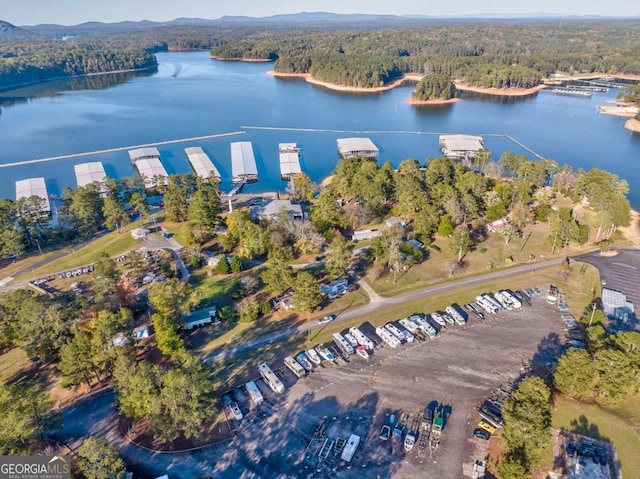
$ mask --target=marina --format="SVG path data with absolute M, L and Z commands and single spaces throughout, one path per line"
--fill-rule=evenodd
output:
M 279 143 L 279 156 L 281 176 L 282 180 L 288 181 L 297 175 L 301 173 L 300 161 L 299 157 L 300 149 L 298 148 L 296 143 Z
M 185 149 L 185 153 L 195 173 L 202 179 L 207 181 L 212 175 L 220 180 L 221 177 L 220 173 L 211 160 L 201 147 L 190 147 Z
M 244 182 L 247 183 L 254 183 L 258 181 L 258 175 L 256 163 L 252 145 L 251 142 L 233 142 L 231 146 L 232 174 L 232 182 L 235 184 Z
M 593 95 L 593 91 L 573 89 L 563 87 L 561 88 L 553 88 L 551 92 L 555 95 L 559 95 L 579 97 L 589 98 Z

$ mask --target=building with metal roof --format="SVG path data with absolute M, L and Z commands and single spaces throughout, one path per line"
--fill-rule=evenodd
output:
M 155 158 L 160 159 L 160 154 L 157 148 L 153 147 L 143 148 L 134 149 L 129 151 L 130 160 L 133 162 L 143 159 Z
M 38 177 L 15 181 L 16 191 L 16 200 L 20 200 L 22 198 L 28 198 L 35 196 L 42 198 L 43 201 L 41 210 L 43 214 L 51 215 L 51 207 L 46 186 L 44 177 Z
M 257 167 L 251 142 L 235 142 L 231 144 L 232 174 L 232 183 L 239 183 L 243 182 L 252 183 L 257 182 L 258 176 Z
M 169 183 L 167 179 L 168 174 L 161 162 L 159 158 L 142 158 L 144 159 L 139 159 L 133 162 L 133 164 L 138 171 L 143 180 L 146 189 L 151 189 L 158 186 L 157 178 L 163 177 L 162 181 L 165 185 Z
M 603 288 L 601 296 L 603 312 L 608 318 L 627 321 L 635 316 L 633 303 L 627 300 L 626 296 L 621 292 L 605 288 Z
M 250 214 L 253 219 L 260 220 L 265 220 L 274 219 L 278 217 L 281 211 L 285 210 L 291 219 L 303 219 L 303 213 L 301 205 L 295 204 L 288 200 L 271 199 L 263 202 L 250 208 Z
M 207 154 L 203 150 L 201 147 L 190 147 L 185 149 L 185 153 L 195 173 L 204 180 L 208 180 L 212 174 L 219 179 L 221 176 L 219 172 Z
M 85 186 L 95 182 L 102 183 L 107 176 L 104 169 L 102 162 L 91 162 L 74 165 L 77 184 L 78 187 Z
M 342 158 L 350 158 L 360 156 L 377 160 L 379 154 L 379 150 L 373 142 L 368 138 L 344 138 L 342 139 L 337 139 L 338 152 Z
M 296 175 L 301 173 L 299 154 L 300 150 L 295 143 L 279 143 L 279 154 L 281 177 L 284 180 L 289 180 Z
M 452 159 L 470 159 L 474 157 L 476 152 L 484 147 L 483 142 L 483 138 L 480 136 L 466 135 L 441 135 L 439 138 L 440 149 L 445 156 Z

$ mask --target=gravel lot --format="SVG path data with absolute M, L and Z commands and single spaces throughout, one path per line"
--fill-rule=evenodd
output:
M 518 311 L 504 311 L 480 321 L 472 314 L 466 326 L 448 326 L 436 339 L 404 345 L 397 349 L 379 347 L 368 361 L 354 356 L 346 366 L 328 365 L 299 380 L 283 366 L 272 365 L 273 370 L 280 370 L 287 389 L 283 395 L 274 395 L 262 381 L 257 381 L 266 399 L 262 405 L 249 411 L 248 399 L 241 394 L 235 393 L 246 418 L 237 425 L 239 434 L 220 458 L 210 457 L 215 466 L 214 478 L 351 477 L 357 469 L 359 477 L 374 478 L 383 477 L 406 478 L 424 477 L 457 478 L 463 476 L 463 466 L 481 458 L 487 442 L 472 438 L 471 432 L 479 420 L 474 408 L 498 386 L 517 378 L 527 366 L 544 367 L 560 354 L 564 343 L 559 311 L 546 303 L 544 292 Z M 404 452 L 393 455 L 378 438 L 380 428 L 394 413 L 398 418 L 402 413 L 421 415 L 425 406 L 435 401 L 446 404 L 446 421 L 440 446 L 430 458 L 428 451 L 419 458 L 417 446 L 405 457 Z M 363 439 L 350 466 L 341 464 L 331 450 L 325 460 L 319 462 L 318 453 L 332 440 L 348 438 L 351 433 L 359 434 Z M 324 437 L 314 439 L 314 433 L 321 424 L 325 432 Z

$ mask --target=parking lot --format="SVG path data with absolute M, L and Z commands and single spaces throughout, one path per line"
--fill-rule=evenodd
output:
M 231 421 L 237 432 L 236 438 L 216 463 L 214 476 L 227 478 L 272 477 L 351 477 L 357 469 L 359 477 L 384 477 L 405 478 L 422 477 L 459 478 L 486 451 L 486 441 L 471 436 L 479 418 L 475 408 L 500 385 L 515 379 L 528 369 L 549 367 L 564 347 L 563 321 L 557 307 L 546 303 L 542 293 L 518 310 L 502 311 L 495 315 L 486 314 L 483 321 L 471 313 L 467 325 L 447 325 L 434 340 L 415 341 L 393 349 L 388 346 L 377 348 L 368 361 L 355 355 L 344 365 L 324 364 L 305 378 L 299 379 L 282 364 L 271 364 L 286 386 L 285 394 L 274 394 L 262 380 L 256 381 L 265 398 L 263 405 L 250 407 L 248 398 L 240 389 L 230 393 L 239 404 L 244 414 L 243 421 Z M 405 455 L 401 447 L 392 454 L 389 443 L 379 439 L 381 425 L 388 424 L 391 414 L 398 418 L 406 414 L 407 431 L 415 418 L 421 418 L 425 407 L 436 402 L 441 405 L 445 414 L 441 443 L 430 458 L 428 449 L 421 454 L 417 446 Z M 340 461 L 339 447 L 351 434 L 360 435 L 361 442 L 350 465 Z

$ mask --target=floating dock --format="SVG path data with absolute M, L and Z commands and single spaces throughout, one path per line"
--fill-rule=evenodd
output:
M 379 150 L 373 142 L 368 138 L 344 138 L 342 139 L 337 139 L 337 144 L 339 155 L 344 159 L 356 157 L 360 156 L 372 159 L 377 160 L 379 154 Z
M 456 134 L 454 135 L 440 135 L 439 140 L 439 145 L 442 152 L 445 157 L 458 160 L 469 159 L 473 158 L 478 150 L 484 148 L 483 139 L 481 136 L 473 135 L 468 135 Z
M 159 150 L 154 147 L 148 148 L 141 148 L 128 151 L 132 163 L 138 171 L 142 178 L 146 189 L 151 189 L 157 187 L 159 179 L 164 178 L 161 180 L 166 186 L 168 174 L 161 162 Z
M 244 182 L 249 183 L 254 183 L 258 181 L 258 175 L 256 163 L 251 142 L 233 142 L 231 146 L 232 172 L 232 183 L 239 183 Z
M 279 143 L 279 156 L 281 175 L 282 180 L 288 181 L 297 175 L 301 173 L 300 161 L 299 157 L 300 149 L 298 148 L 296 143 Z
M 207 154 L 203 150 L 201 147 L 190 147 L 185 149 L 185 153 L 195 173 L 204 180 L 208 180 L 212 174 L 219 179 L 221 178 L 219 171 L 215 166 Z
M 551 93 L 558 95 L 581 97 L 587 98 L 592 97 L 593 93 L 592 91 L 583 90 L 579 90 L 566 88 L 553 88 Z
M 102 162 L 89 162 L 80 164 L 74 165 L 75 174 L 78 187 L 83 187 L 96 182 L 103 184 L 104 180 L 107 176 L 104 169 Z
M 46 186 L 44 177 L 35 177 L 37 178 L 32 178 L 16 181 L 15 185 L 16 187 L 16 202 L 22 198 L 26 199 L 35 196 L 41 198 L 43 201 L 41 207 L 41 211 L 44 215 L 51 216 L 51 207 Z

